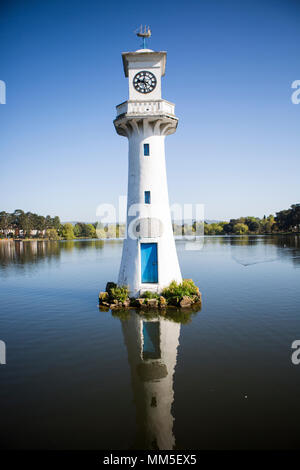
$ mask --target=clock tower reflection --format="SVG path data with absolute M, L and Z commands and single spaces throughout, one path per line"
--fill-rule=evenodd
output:
M 172 404 L 174 400 L 173 380 L 177 355 L 181 325 L 160 316 L 152 319 L 147 319 L 131 310 L 130 317 L 122 322 L 122 327 L 131 373 L 131 379 L 136 410 L 137 424 L 137 436 L 134 448 L 172 450 L 175 445 L 175 438 L 173 432 L 174 417 L 172 415 Z

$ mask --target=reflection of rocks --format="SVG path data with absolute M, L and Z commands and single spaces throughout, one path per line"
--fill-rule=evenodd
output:
M 154 309 L 137 309 L 130 307 L 130 309 L 124 308 L 111 308 L 111 305 L 107 304 L 103 304 L 99 305 L 99 310 L 103 312 L 107 312 L 111 311 L 113 316 L 122 320 L 130 317 L 131 314 L 134 313 L 138 315 L 143 319 L 148 320 L 158 319 L 163 318 L 169 321 L 177 323 L 186 324 L 192 321 L 192 316 L 196 314 L 201 311 L 202 303 L 197 303 L 185 308 L 180 308 L 173 306 L 169 306 L 165 309 L 160 310 L 156 308 Z

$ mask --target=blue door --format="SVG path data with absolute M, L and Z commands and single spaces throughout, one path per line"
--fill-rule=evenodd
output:
M 158 275 L 157 252 L 157 243 L 141 243 L 141 275 L 142 283 L 158 283 Z

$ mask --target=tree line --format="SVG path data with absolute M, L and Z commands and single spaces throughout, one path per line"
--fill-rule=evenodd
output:
M 271 214 L 262 218 L 254 217 L 241 217 L 237 219 L 232 219 L 228 222 L 221 222 L 209 224 L 204 223 L 204 235 L 227 235 L 234 234 L 238 235 L 249 234 L 265 234 L 285 232 L 285 233 L 300 232 L 300 204 L 294 204 L 288 209 L 277 212 L 275 216 Z M 194 222 L 193 226 L 196 230 L 196 223 Z
M 58 216 L 52 217 L 48 215 L 46 217 L 33 213 L 17 209 L 12 213 L 8 213 L 4 211 L 0 212 L 0 238 L 42 238 L 54 240 L 64 239 L 87 238 L 123 238 L 125 235 L 125 224 L 108 224 L 105 226 L 100 223 L 88 223 L 78 222 L 74 224 L 70 223 L 66 223 L 62 224 Z M 281 232 L 300 232 L 300 204 L 293 204 L 289 209 L 280 211 L 273 215 L 265 216 L 261 218 L 249 216 L 236 219 L 232 219 L 228 222 L 224 221 L 212 223 L 200 222 L 194 221 L 191 225 L 185 224 L 177 224 L 173 223 L 173 230 L 175 235 L 191 235 L 204 232 L 204 235 L 231 235 L 280 233 Z
M 58 216 L 52 217 L 48 215 L 46 217 L 38 214 L 17 209 L 12 213 L 8 213 L 4 211 L 0 212 L 0 238 L 44 238 L 53 240 L 81 238 L 96 238 L 96 224 L 87 224 L 79 222 L 74 225 L 70 223 L 62 224 Z
M 48 215 L 45 217 L 41 215 L 35 213 L 27 212 L 26 213 L 22 210 L 18 209 L 12 213 L 8 213 L 4 211 L 0 212 L 0 230 L 2 235 L 8 236 L 12 236 L 12 235 L 17 237 L 21 235 L 25 237 L 31 237 L 33 231 L 36 235 L 40 236 L 44 235 L 47 230 L 53 229 L 57 232 L 60 228 L 61 224 L 60 220 L 58 216 L 52 218 L 52 217 Z

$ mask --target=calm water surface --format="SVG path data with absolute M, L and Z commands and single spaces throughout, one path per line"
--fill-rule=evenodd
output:
M 203 293 L 202 310 L 175 322 L 167 318 L 142 318 L 133 311 L 118 317 L 98 309 L 98 291 L 104 289 L 107 280 L 116 280 L 121 256 L 122 241 L 26 242 L 0 242 L 0 337 L 7 345 L 7 365 L 0 365 L 0 386 L 1 446 L 11 448 L 72 449 L 125 449 L 152 448 L 171 449 L 278 448 L 300 448 L 300 367 L 291 363 L 291 343 L 300 336 L 300 238 L 296 236 L 275 237 L 206 237 L 203 249 L 198 251 L 186 250 L 183 242 L 176 243 L 183 276 L 193 279 Z

